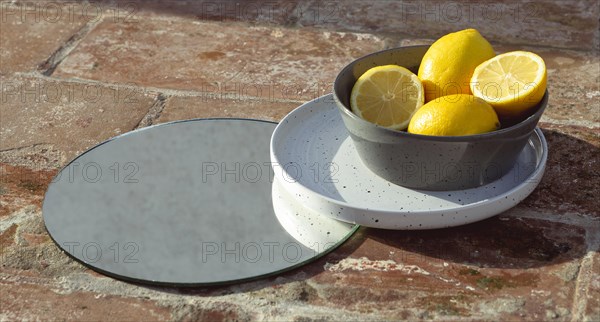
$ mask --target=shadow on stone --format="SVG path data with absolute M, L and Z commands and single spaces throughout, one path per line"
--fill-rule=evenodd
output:
M 366 232 L 368 237 L 404 252 L 415 254 L 418 260 L 432 262 L 440 261 L 490 268 L 503 268 L 522 269 L 539 267 L 564 262 L 583 257 L 586 250 L 584 229 L 570 225 L 542 220 L 505 217 L 495 217 L 490 219 L 476 223 L 458 227 L 434 230 L 418 231 L 394 231 L 370 229 Z
M 600 217 L 600 199 L 596 196 L 600 196 L 600 186 L 596 183 L 600 182 L 600 167 L 597 162 L 600 158 L 600 131 L 596 129 L 592 130 L 581 127 L 569 127 L 551 126 L 558 128 L 560 132 L 551 128 L 542 130 L 548 142 L 549 152 L 545 173 L 537 189 L 523 202 L 524 206 L 555 211 L 562 213 L 581 213 Z M 583 139 L 578 138 L 561 132 L 567 132 Z
M 371 229 L 367 231 L 367 237 L 408 252 L 422 255 L 424 260 L 440 260 L 483 267 L 502 268 L 528 268 L 539 267 L 581 258 L 585 255 L 585 232 L 582 228 L 563 223 L 535 219 L 517 218 L 502 215 L 478 223 L 452 228 L 424 231 L 391 231 Z M 538 187 L 520 206 L 543 211 L 550 219 L 554 216 L 573 216 L 588 215 L 599 216 L 600 202 L 597 197 L 600 193 L 600 189 L 596 183 L 600 177 L 600 169 L 596 163 L 600 158 L 599 137 L 592 129 L 548 125 L 549 129 L 543 131 L 549 145 L 549 154 L 544 176 Z M 552 128 L 559 128 L 560 132 Z
M 89 11 L 104 9 L 111 13 L 110 18 L 119 21 L 134 22 L 146 15 L 172 15 L 196 19 L 200 21 L 237 22 L 262 23 L 288 25 L 293 24 L 300 18 L 295 10 L 298 5 L 296 1 L 278 2 L 260 2 L 246 3 L 235 1 L 208 1 L 204 0 L 196 1 L 133 0 L 124 1 L 114 0 L 95 0 L 89 1 L 76 0 L 89 7 Z

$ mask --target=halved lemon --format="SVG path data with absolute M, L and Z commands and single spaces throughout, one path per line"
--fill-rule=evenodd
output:
M 422 83 L 416 75 L 407 69 L 403 67 L 395 65 L 386 65 L 371 68 L 359 77 L 352 90 L 350 100 L 351 110 L 360 117 L 368 121 L 381 126 L 397 130 L 402 130 L 406 129 L 412 116 L 424 103 L 424 93 Z
M 480 64 L 474 71 L 470 85 L 473 95 L 482 99 L 494 107 L 499 115 L 508 117 L 517 116 L 539 103 L 543 97 L 547 86 L 547 73 L 544 60 L 536 54 L 524 51 L 515 51 L 498 55 Z

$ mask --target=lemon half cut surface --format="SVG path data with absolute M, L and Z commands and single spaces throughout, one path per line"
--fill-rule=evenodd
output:
M 385 65 L 371 68 L 358 78 L 351 92 L 350 103 L 352 112 L 358 116 L 372 123 L 388 128 L 396 130 L 403 130 L 407 128 L 410 120 L 413 115 L 424 103 L 424 93 L 422 84 L 418 77 L 409 70 L 403 67 L 395 65 Z
M 524 51 L 514 51 L 499 55 L 484 62 L 477 67 L 473 74 L 470 85 L 473 95 L 481 98 L 494 107 L 499 115 L 508 117 L 517 116 L 539 103 L 543 97 L 547 86 L 547 73 L 545 64 L 542 58 L 536 54 Z

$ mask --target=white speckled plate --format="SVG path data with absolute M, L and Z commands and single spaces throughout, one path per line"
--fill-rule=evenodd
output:
M 537 186 L 544 172 L 547 155 L 547 144 L 541 130 L 536 129 L 511 171 L 496 181 L 478 188 L 456 191 L 428 191 L 411 189 L 393 184 L 377 176 L 364 166 L 357 153 L 340 116 L 332 96 L 327 95 L 304 104 L 293 111 L 282 120 L 273 133 L 271 140 L 271 159 L 276 177 L 284 188 L 302 204 L 324 215 L 343 221 L 371 227 L 390 229 L 429 229 L 456 226 L 478 221 L 496 215 L 513 207 L 529 195 Z
M 321 256 L 325 254 L 332 248 L 336 247 L 348 239 L 360 226 L 347 223 L 323 216 L 311 209 L 305 207 L 301 204 L 283 188 L 277 179 L 274 179 L 272 187 L 272 196 L 273 208 L 277 219 L 281 225 L 287 232 L 291 236 L 303 245 L 316 252 L 315 256 Z

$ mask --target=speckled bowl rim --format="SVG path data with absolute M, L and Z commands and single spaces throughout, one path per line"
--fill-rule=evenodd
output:
M 458 136 L 433 136 L 409 133 L 404 131 L 400 131 L 386 128 L 362 119 L 351 111 L 349 106 L 344 105 L 338 97 L 337 88 L 342 74 L 346 72 L 350 72 L 355 65 L 363 60 L 376 56 L 409 48 L 425 48 L 431 46 L 425 45 L 418 45 L 416 46 L 410 46 L 398 47 L 375 52 L 368 54 L 357 59 L 346 65 L 337 75 L 333 85 L 333 97 L 340 112 L 351 118 L 354 122 L 358 122 L 361 126 L 373 128 L 385 132 L 390 135 L 401 137 L 405 137 L 427 141 L 444 142 L 463 142 L 467 141 L 472 142 L 492 139 L 503 136 L 503 134 L 509 133 L 527 126 L 533 122 L 537 124 L 547 105 L 549 92 L 546 90 L 541 101 L 536 104 L 537 111 L 522 121 L 509 127 L 481 134 Z M 498 139 L 506 140 L 506 138 L 500 138 Z

